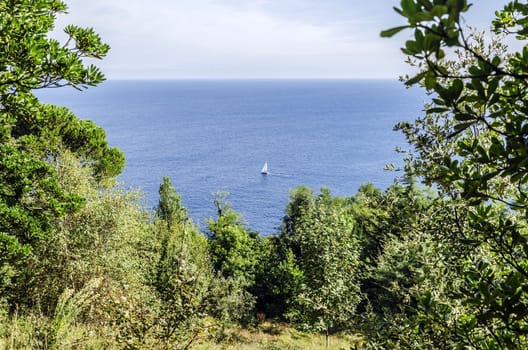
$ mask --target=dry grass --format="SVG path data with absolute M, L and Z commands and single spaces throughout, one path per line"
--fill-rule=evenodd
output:
M 57 320 L 40 316 L 30 315 L 19 318 L 16 314 L 11 317 L 0 313 L 0 349 L 10 350 L 27 349 L 59 349 L 64 350 L 79 349 L 119 349 L 123 347 L 113 341 L 106 329 L 90 329 L 87 325 L 67 323 L 63 331 L 59 332 L 54 326 Z M 325 350 L 348 350 L 362 348 L 362 342 L 361 337 L 343 334 L 331 336 L 328 349 L 326 345 L 326 339 L 324 335 L 317 335 L 301 332 L 283 324 L 265 322 L 253 329 L 234 328 L 223 332 L 224 336 L 221 341 L 205 340 L 195 342 L 191 348 L 197 350 Z M 140 349 L 154 349 L 146 344 L 143 348 L 140 344 Z
M 239 350 L 243 349 L 248 350 L 316 350 L 326 349 L 326 337 L 323 335 L 317 335 L 300 332 L 285 325 L 265 322 L 253 330 L 243 329 L 232 330 L 227 333 L 225 341 L 219 343 L 205 342 L 194 345 L 193 349 L 200 350 L 211 350 L 215 349 L 228 350 Z M 349 350 L 361 345 L 361 338 L 356 336 L 344 335 L 334 335 L 330 337 L 328 350 Z

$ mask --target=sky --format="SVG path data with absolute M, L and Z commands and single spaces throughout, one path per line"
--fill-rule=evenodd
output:
M 109 55 L 102 61 L 96 63 L 110 79 L 291 79 L 396 78 L 409 70 L 399 49 L 407 38 L 405 33 L 389 39 L 380 38 L 379 31 L 404 24 L 403 20 L 391 7 L 400 5 L 398 0 L 371 0 L 363 1 L 341 0 L 147 0 L 65 0 L 69 7 L 68 14 L 59 16 L 54 35 L 60 38 L 62 29 L 69 24 L 93 27 L 111 47 Z M 483 29 L 488 28 L 494 12 L 505 4 L 507 0 L 474 0 L 474 6 L 465 18 L 468 23 Z

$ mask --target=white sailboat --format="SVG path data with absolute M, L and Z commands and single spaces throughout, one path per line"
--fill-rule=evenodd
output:
M 269 175 L 268 165 L 267 161 L 266 163 L 265 161 L 263 168 L 262 166 L 261 174 L 267 175 L 268 173 Z

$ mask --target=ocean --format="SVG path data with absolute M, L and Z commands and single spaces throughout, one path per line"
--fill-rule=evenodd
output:
M 302 184 L 316 191 L 325 186 L 335 195 L 352 197 L 362 183 L 371 182 L 383 190 L 402 174 L 384 170 L 385 164 L 403 165 L 403 156 L 395 151 L 395 147 L 408 148 L 402 135 L 392 129 L 397 122 L 414 119 L 422 113 L 424 96 L 420 90 L 406 88 L 399 81 L 381 80 L 207 80 L 127 81 L 108 81 L 98 87 L 81 92 L 67 88 L 40 91 L 38 95 L 44 102 L 67 106 L 80 118 L 91 119 L 106 130 L 109 143 L 123 150 L 127 158 L 126 166 L 119 180 L 125 189 L 140 189 L 144 194 L 143 206 L 152 210 L 157 203 L 159 185 L 165 175 L 170 177 L 195 223 L 205 230 L 207 219 L 215 216 L 214 198 L 219 193 L 228 193 L 228 200 L 232 208 L 241 213 L 248 227 L 264 235 L 276 233 L 280 225 L 289 196 L 289 191 Z M 259 172 L 266 161 L 271 174 L 263 175 Z

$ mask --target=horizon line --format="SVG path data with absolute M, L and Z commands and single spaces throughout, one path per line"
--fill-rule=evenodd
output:
M 331 81 L 369 80 L 389 80 L 400 81 L 400 77 L 347 77 L 343 78 L 331 77 L 171 77 L 167 78 L 153 77 L 106 77 L 106 81 L 209 81 L 213 80 L 224 81 L 276 81 L 280 80 L 287 81 L 306 81 L 310 80 Z

